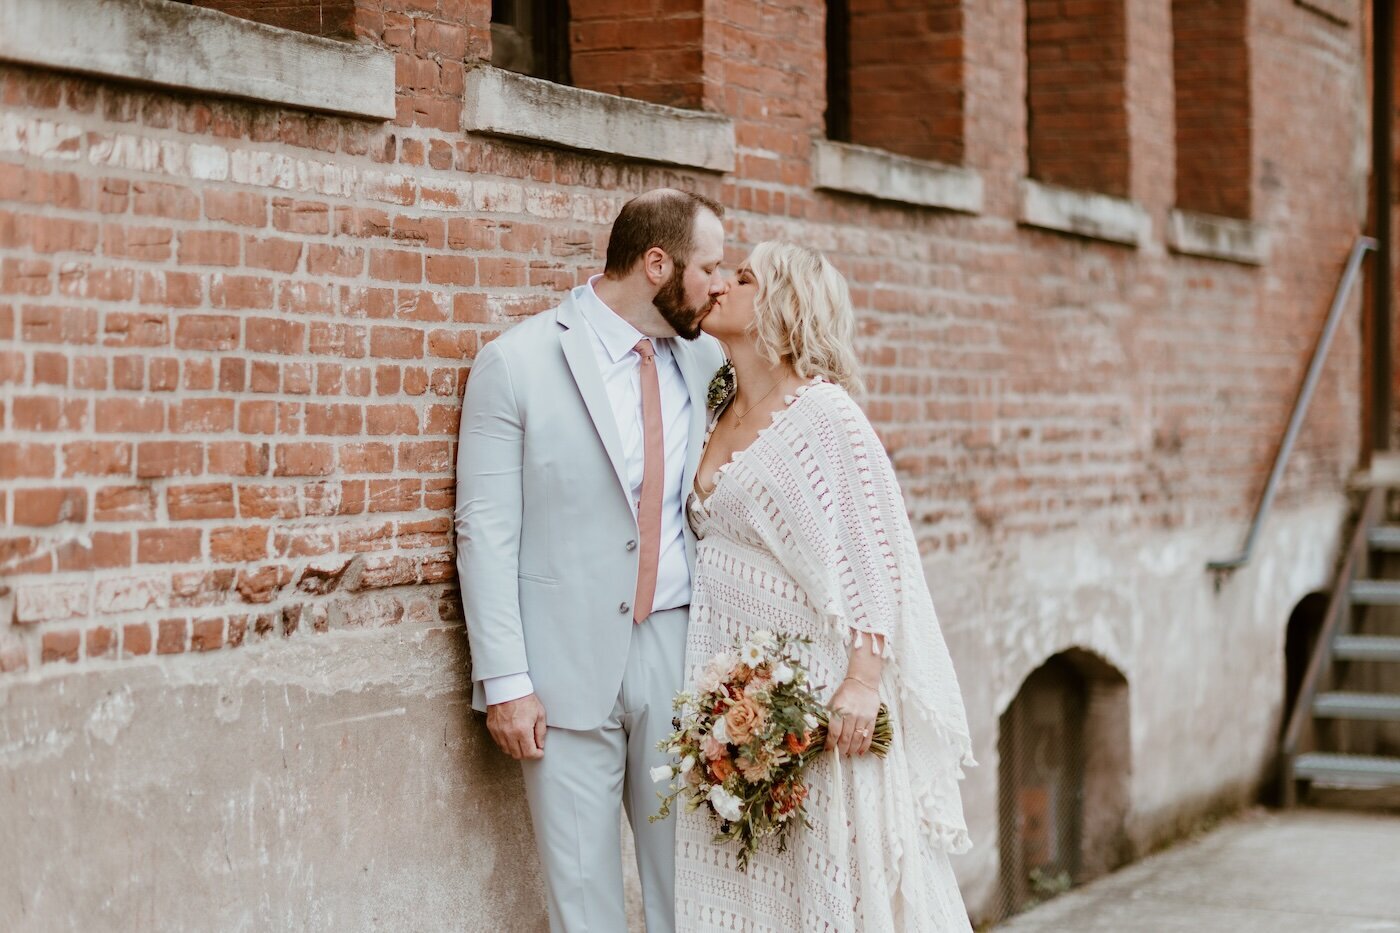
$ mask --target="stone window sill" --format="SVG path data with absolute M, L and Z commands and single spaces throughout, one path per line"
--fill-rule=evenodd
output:
M 215 11 L 158 0 L 137 0 L 117 3 L 88 0 L 3 0 L 0 4 L 0 60 L 313 110 L 383 119 L 395 116 L 394 56 L 390 52 L 365 45 L 336 41 L 247 21 Z
M 735 165 L 735 134 L 732 120 L 715 114 L 670 107 L 558 84 L 484 65 L 468 72 L 463 113 L 464 130 L 481 134 L 523 140 L 559 148 L 608 154 L 625 158 L 717 172 L 733 172 Z
M 1133 201 L 1104 194 L 1057 187 L 1030 179 L 1021 179 L 1019 223 L 1030 226 L 1138 247 L 1150 235 L 1151 223 L 1145 211 Z
M 1295 0 L 1296 5 L 1343 26 L 1349 25 L 1356 17 L 1357 13 L 1355 0 Z
M 1168 246 L 1177 253 L 1211 258 L 1251 265 L 1261 265 L 1268 261 L 1269 245 L 1267 233 L 1257 225 L 1248 221 L 1175 209 L 1170 213 L 1168 233 Z
M 905 204 L 979 214 L 983 208 L 983 179 L 975 170 L 907 157 L 875 148 L 827 140 L 814 140 L 812 160 L 813 186 L 818 189 L 836 191 Z

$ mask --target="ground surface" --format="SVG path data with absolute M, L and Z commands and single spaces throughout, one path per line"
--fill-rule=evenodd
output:
M 1257 812 L 1114 873 L 998 925 L 995 933 L 1281 933 L 1400 933 L 1400 815 L 1315 809 L 1273 813 Z

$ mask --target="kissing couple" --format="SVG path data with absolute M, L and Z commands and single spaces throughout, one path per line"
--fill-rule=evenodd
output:
M 846 280 L 822 254 L 799 244 L 764 241 L 728 276 L 722 205 L 698 194 L 657 188 L 625 203 L 611 228 L 604 272 L 485 346 L 474 362 L 464 399 L 457 464 L 457 562 L 471 651 L 473 701 L 499 748 L 520 762 L 554 933 L 626 931 L 621 860 L 621 806 L 631 821 L 649 931 L 970 931 L 949 855 L 970 847 L 957 783 L 972 750 L 961 694 L 924 578 L 920 555 L 892 464 L 855 397 L 860 393 L 853 309 Z M 806 814 L 781 847 L 764 843 L 742 865 L 705 808 L 683 808 L 661 820 L 652 771 L 668 767 L 674 701 L 713 659 L 757 632 L 788 636 L 830 714 L 826 747 L 807 772 Z M 883 758 L 869 752 L 882 704 L 894 729 Z

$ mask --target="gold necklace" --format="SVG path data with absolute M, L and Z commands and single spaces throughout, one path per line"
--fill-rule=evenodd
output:
M 782 377 L 775 381 L 765 393 L 742 413 L 737 412 L 737 404 L 735 407 L 735 424 L 741 424 L 744 416 L 752 412 L 755 407 L 769 397 L 777 386 L 784 381 Z

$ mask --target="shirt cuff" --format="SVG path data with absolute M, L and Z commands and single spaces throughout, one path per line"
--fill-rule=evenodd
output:
M 534 692 L 533 684 L 527 672 L 518 673 L 482 679 L 486 703 L 489 706 L 511 701 L 527 696 Z

